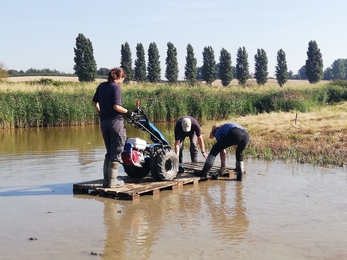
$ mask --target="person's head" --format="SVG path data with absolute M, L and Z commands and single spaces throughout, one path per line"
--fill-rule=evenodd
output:
M 181 123 L 183 131 L 185 132 L 189 132 L 191 129 L 191 119 L 186 117 L 184 118 L 183 118 Z
M 119 84 L 123 82 L 123 81 L 127 75 L 124 69 L 119 67 L 118 68 L 114 68 L 109 72 L 108 77 L 108 82 L 111 83 L 115 82 Z
M 220 124 L 217 124 L 213 125 L 209 136 L 211 140 L 212 139 L 215 137 L 215 133 L 217 129 L 221 127 L 221 125 Z

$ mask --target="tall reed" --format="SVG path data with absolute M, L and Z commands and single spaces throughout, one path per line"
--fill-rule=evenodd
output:
M 180 116 L 189 115 L 196 117 L 199 121 L 214 120 L 223 120 L 233 116 L 248 115 L 254 115 L 265 112 L 282 111 L 286 112 L 290 111 L 307 112 L 317 107 L 338 102 L 342 100 L 347 100 L 347 87 L 342 84 L 328 84 L 320 87 L 305 86 L 284 88 L 263 88 L 257 87 L 241 89 L 236 87 L 230 88 L 214 88 L 203 86 L 192 87 L 187 85 L 180 86 L 162 85 L 153 86 L 143 85 L 123 85 L 123 105 L 130 109 L 135 109 L 135 102 L 139 99 L 141 106 L 153 122 L 171 122 L 177 120 Z M 30 83 L 31 88 L 35 87 L 40 90 L 32 91 L 18 90 L 12 91 L 0 89 L 0 128 L 60 125 L 78 125 L 98 123 L 98 116 L 90 103 L 97 84 L 86 85 L 74 82 L 68 84 L 56 83 L 49 81 L 41 80 L 39 84 Z M 37 84 L 46 86 L 43 88 L 38 88 Z

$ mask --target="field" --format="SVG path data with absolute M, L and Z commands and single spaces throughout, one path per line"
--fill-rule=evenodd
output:
M 51 79 L 55 81 L 70 82 L 78 82 L 78 78 L 77 77 L 73 77 L 51 76 L 30 76 L 28 77 L 12 77 L 8 78 L 8 81 L 13 82 L 22 82 L 39 80 L 43 78 L 46 79 Z M 304 80 L 288 80 L 284 87 L 295 86 L 300 86 L 309 84 L 308 81 Z M 269 79 L 265 86 L 278 86 L 276 79 Z M 214 87 L 222 87 L 221 80 L 217 80 L 212 83 L 213 88 Z M 253 86 L 257 85 L 255 79 L 249 79 L 246 83 Z M 230 82 L 230 86 L 238 86 L 238 80 L 234 79 Z M 96 78 L 95 83 L 97 83 L 105 81 L 105 79 L 97 79 Z M 326 83 L 325 81 L 321 81 L 321 83 Z

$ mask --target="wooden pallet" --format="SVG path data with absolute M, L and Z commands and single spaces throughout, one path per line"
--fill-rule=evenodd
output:
M 157 194 L 162 190 L 166 190 L 168 189 L 173 190 L 181 188 L 187 184 L 191 184 L 195 185 L 202 181 L 206 180 L 206 178 L 197 177 L 192 174 L 195 170 L 201 170 L 204 164 L 202 161 L 197 163 L 184 163 L 183 166 L 186 172 L 177 174 L 176 178 L 170 181 L 157 181 L 149 175 L 141 179 L 124 176 L 118 177 L 124 181 L 125 185 L 120 188 L 104 188 L 102 185 L 104 179 L 100 179 L 86 182 L 73 184 L 73 194 L 87 194 L 113 198 L 118 199 L 122 199 L 133 200 L 137 199 L 142 195 L 153 195 Z M 233 169 L 228 165 L 226 174 L 221 177 L 231 179 L 235 178 Z M 215 174 L 219 169 L 219 165 L 214 165 L 210 172 L 210 173 Z

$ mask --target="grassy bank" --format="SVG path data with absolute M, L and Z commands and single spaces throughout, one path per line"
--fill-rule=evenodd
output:
M 335 165 L 342 166 L 346 164 L 347 152 L 347 125 L 345 120 L 347 112 L 347 87 L 346 82 L 335 82 L 329 83 L 323 82 L 315 85 L 305 84 L 291 85 L 283 88 L 273 85 L 259 87 L 250 83 L 245 89 L 235 85 L 228 88 L 222 88 L 216 85 L 212 87 L 203 84 L 193 87 L 185 85 L 169 85 L 131 84 L 123 86 L 123 105 L 131 109 L 135 108 L 135 100 L 140 100 L 142 108 L 146 111 L 153 122 L 164 121 L 175 121 L 178 117 L 188 114 L 194 116 L 201 122 L 207 147 L 211 147 L 213 142 L 207 138 L 212 125 L 217 122 L 235 121 L 245 126 L 251 135 L 251 140 L 246 152 L 247 157 L 259 158 L 272 161 L 277 159 L 322 165 Z M 0 82 L 0 128 L 55 125 L 74 125 L 93 124 L 98 122 L 98 118 L 91 104 L 91 98 L 98 83 L 61 82 L 46 80 L 24 82 Z M 171 142 L 173 138 L 173 133 L 164 133 Z
M 219 123 L 231 121 L 237 122 L 245 126 L 250 133 L 251 139 L 245 153 L 250 158 L 258 158 L 266 160 L 283 160 L 291 162 L 308 163 L 316 165 L 331 165 L 343 167 L 347 165 L 347 102 L 342 102 L 334 105 L 321 107 L 311 112 L 300 113 L 290 112 L 277 112 L 265 113 L 257 115 L 251 115 L 236 117 L 232 117 L 228 120 L 224 120 Z M 214 122 L 208 122 L 202 126 L 205 138 L 205 142 L 209 148 L 213 144 L 212 140 L 207 138 Z

